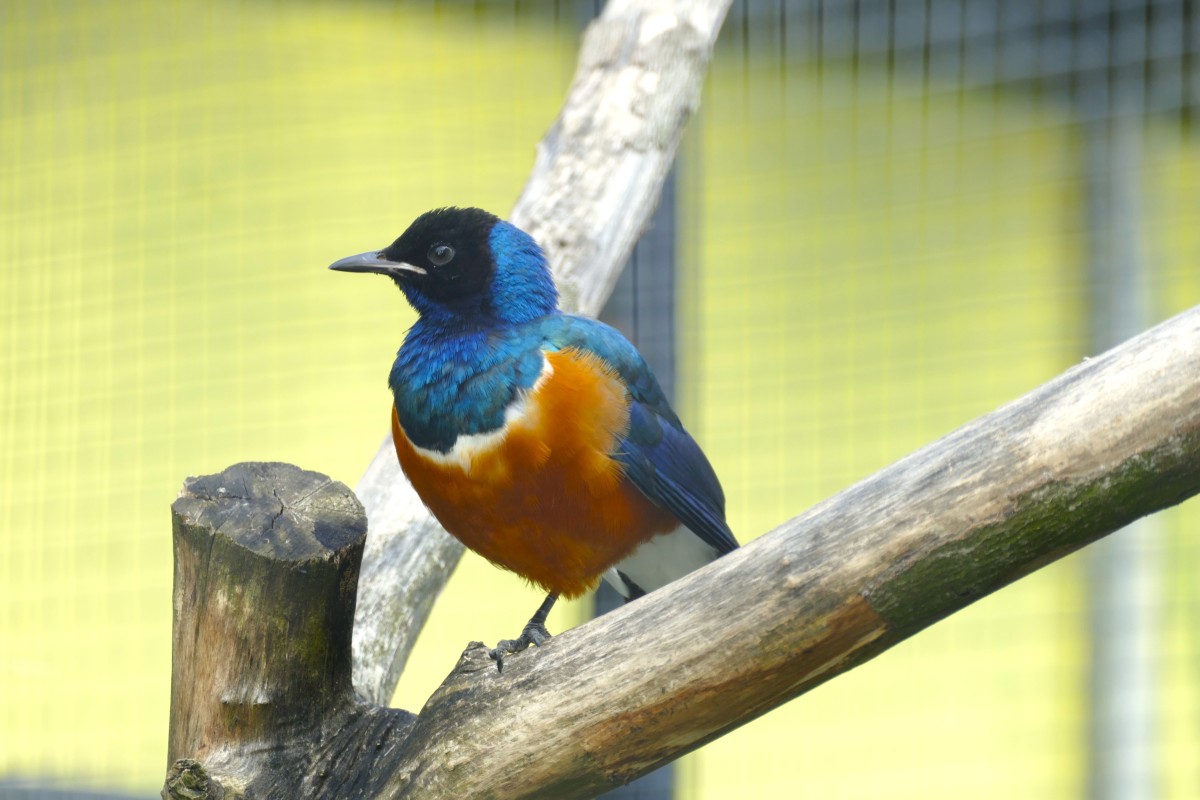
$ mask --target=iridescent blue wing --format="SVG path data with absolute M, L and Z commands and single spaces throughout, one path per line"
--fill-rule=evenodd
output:
M 625 465 L 629 478 L 650 499 L 670 511 L 702 540 L 724 555 L 739 546 L 725 521 L 723 490 L 705 454 L 684 428 L 668 403 L 654 375 L 635 347 L 616 330 L 595 320 L 569 315 L 556 315 L 539 322 L 546 345 L 557 349 L 578 348 L 598 356 L 615 370 L 627 386 L 631 400 L 629 431 L 614 456 Z

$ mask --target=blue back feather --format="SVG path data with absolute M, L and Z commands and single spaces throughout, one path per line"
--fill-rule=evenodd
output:
M 512 324 L 528 322 L 557 311 L 558 294 L 543 253 L 533 238 L 508 222 L 499 221 L 490 232 L 489 242 L 496 265 L 486 299 L 486 306 L 498 320 Z

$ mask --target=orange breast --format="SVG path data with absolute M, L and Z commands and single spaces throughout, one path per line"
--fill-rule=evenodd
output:
M 421 498 L 446 530 L 487 559 L 565 597 L 576 597 L 594 586 L 601 574 L 648 538 L 679 526 L 674 516 L 651 502 L 625 476 L 621 464 L 611 457 L 628 427 L 629 399 L 621 381 L 601 360 L 586 352 L 571 349 L 545 353 L 548 365 L 519 412 L 510 413 L 502 435 L 462 438 L 449 457 L 416 448 L 406 436 L 393 407 L 393 435 L 400 464 Z

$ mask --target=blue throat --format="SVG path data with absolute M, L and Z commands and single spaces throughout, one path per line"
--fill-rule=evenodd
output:
M 405 284 L 401 287 L 420 317 L 408 333 L 388 377 L 401 424 L 410 440 L 419 447 L 447 453 L 459 435 L 491 431 L 503 425 L 505 410 L 520 391 L 533 385 L 541 371 L 540 336 L 534 321 L 558 314 L 556 290 L 544 254 L 532 238 L 508 222 L 498 222 L 488 240 L 495 263 L 491 280 L 484 291 L 448 302 L 432 299 L 413 286 Z

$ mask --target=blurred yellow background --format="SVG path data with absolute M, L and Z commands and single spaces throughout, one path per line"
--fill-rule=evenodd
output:
M 333 259 L 388 243 L 420 212 L 439 205 L 477 205 L 505 214 L 516 198 L 573 73 L 579 29 L 575 11 L 546 6 L 187 3 L 6 3 L 0 15 L 0 778 L 156 794 L 164 773 L 170 665 L 170 506 L 184 478 L 246 460 L 286 460 L 354 485 L 388 428 L 387 370 L 412 315 L 388 281 L 344 279 L 324 269 Z M 873 79 L 845 60 L 781 62 L 727 30 L 680 161 L 680 412 L 723 477 L 733 529 L 744 542 L 943 433 L 1052 377 L 1088 353 L 1079 128 L 1051 101 L 939 88 L 899 75 Z M 1075 556 L 984 600 L 870 663 L 686 758 L 679 772 L 680 797 L 1073 797 L 1085 792 L 1088 646 L 1083 559 Z M 1162 798 L 1200 798 L 1200 599 L 1196 501 L 1163 516 L 1160 651 L 1150 654 L 1158 678 L 1156 767 Z M 1156 320 L 1200 302 L 1200 144 L 1178 120 L 1147 122 L 1141 173 Z M 508 636 L 538 603 L 538 593 L 468 554 L 434 611 L 393 703 L 417 711 L 468 641 Z M 585 603 L 556 610 L 552 631 L 583 620 Z

